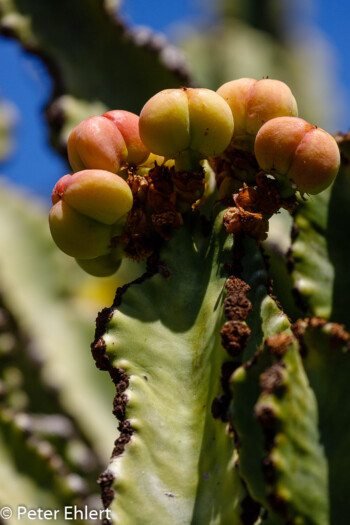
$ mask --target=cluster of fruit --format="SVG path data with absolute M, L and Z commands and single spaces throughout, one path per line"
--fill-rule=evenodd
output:
M 68 158 L 74 173 L 66 175 L 57 182 L 52 194 L 53 207 L 49 218 L 52 237 L 60 249 L 76 259 L 82 268 L 93 275 L 106 276 L 115 272 L 124 256 L 139 260 L 149 257 L 162 239 L 169 239 L 174 228 L 181 226 L 183 213 L 200 204 L 208 173 L 215 173 L 218 189 L 218 198 L 229 205 L 224 222 L 228 232 L 246 232 L 260 240 L 266 237 L 269 217 L 281 207 L 291 208 L 290 199 L 296 192 L 316 194 L 331 184 L 339 170 L 340 158 L 337 142 L 328 133 L 298 117 L 296 101 L 287 85 L 280 81 L 268 79 L 259 80 L 243 78 L 226 83 L 215 92 L 204 88 L 184 88 L 164 90 L 152 97 L 144 106 L 139 117 L 127 111 L 117 110 L 86 119 L 73 130 L 68 140 Z

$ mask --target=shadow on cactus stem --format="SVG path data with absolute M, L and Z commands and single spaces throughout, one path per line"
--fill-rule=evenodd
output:
M 344 324 L 350 330 L 349 302 L 350 284 L 350 244 L 348 241 L 348 229 L 350 225 L 350 156 L 348 151 L 350 143 L 350 133 L 340 137 L 339 144 L 342 154 L 342 163 L 340 171 L 334 183 L 329 203 L 327 228 L 325 234 L 327 240 L 329 257 L 334 268 L 334 277 L 332 301 L 331 315 L 330 319 L 335 322 Z

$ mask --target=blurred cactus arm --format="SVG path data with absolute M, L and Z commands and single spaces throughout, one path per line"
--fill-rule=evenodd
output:
M 17 38 L 25 49 L 38 55 L 43 59 L 54 81 L 53 95 L 47 113 L 51 126 L 53 144 L 64 153 L 67 134 L 76 124 L 86 117 L 119 107 L 130 111 L 139 112 L 146 100 L 156 91 L 169 87 L 177 87 L 189 81 L 188 75 L 182 54 L 146 28 L 133 32 L 127 29 L 116 13 L 114 3 L 95 0 L 80 0 L 55 2 L 54 10 L 51 3 L 38 0 L 0 0 L 0 27 L 3 34 Z
M 318 401 L 320 434 L 328 460 L 329 468 L 330 518 L 330 523 L 345 523 L 345 516 L 349 516 L 350 506 L 347 495 L 349 464 L 347 451 L 349 446 L 349 405 L 345 400 L 348 395 L 348 385 L 350 336 L 341 325 L 323 320 L 314 318 L 312 319 L 300 320 L 297 324 L 297 332 L 302 347 L 305 369 Z
M 15 148 L 14 128 L 17 120 L 17 115 L 16 108 L 6 100 L 0 100 L 0 161 L 2 162 L 8 159 L 13 152 Z
M 235 371 L 232 380 L 233 398 L 231 408 L 233 426 L 237 432 L 240 444 L 239 453 L 241 475 L 246 482 L 251 495 L 282 520 L 295 519 L 304 519 L 306 523 L 328 524 L 328 503 L 327 464 L 317 427 L 318 422 L 316 400 L 307 380 L 298 351 L 298 344 L 293 337 L 287 322 L 271 298 L 267 296 L 262 303 L 262 315 L 265 320 L 265 343 L 262 350 L 256 354 L 250 362 Z M 277 353 L 273 359 L 274 352 L 281 352 L 286 351 L 283 357 Z M 290 463 L 288 457 L 294 457 Z

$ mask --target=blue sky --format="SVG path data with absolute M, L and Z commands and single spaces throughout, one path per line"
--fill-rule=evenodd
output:
M 15 41 L 0 37 L 0 62 L 2 66 L 0 76 L 0 95 L 12 103 L 18 116 L 17 121 L 17 146 L 11 158 L 1 166 L 1 172 L 14 183 L 21 185 L 42 196 L 49 207 L 51 190 L 56 181 L 67 172 L 67 167 L 60 157 L 47 146 L 48 131 L 42 118 L 43 110 L 51 92 L 51 81 L 39 59 L 27 56 Z M 296 0 L 295 5 L 302 2 L 307 4 L 307 19 L 323 33 L 330 43 L 337 58 L 336 71 L 339 81 L 343 84 L 345 93 L 350 99 L 350 37 L 348 29 L 350 18 L 350 3 L 343 0 Z M 174 25 L 178 22 L 187 22 L 198 23 L 204 19 L 206 12 L 200 0 L 181 0 L 164 2 L 164 0 L 124 0 L 122 10 L 124 17 L 130 24 L 147 25 L 172 37 Z M 337 129 L 350 130 L 350 107 L 346 104 L 337 124 Z

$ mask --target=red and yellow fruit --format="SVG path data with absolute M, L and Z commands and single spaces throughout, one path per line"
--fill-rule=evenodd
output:
M 146 103 L 141 112 L 139 121 L 140 135 L 142 140 L 152 153 L 169 158 L 178 159 L 182 156 L 191 155 L 199 159 L 219 155 L 229 145 L 233 131 L 233 118 L 229 107 L 222 98 L 213 91 L 206 89 L 178 88 L 180 89 L 169 89 L 159 92 Z
M 140 139 L 138 127 L 138 116 L 132 113 L 121 110 L 115 110 L 106 113 L 100 116 L 94 116 L 86 119 L 73 129 L 68 139 L 68 156 L 71 167 L 74 171 L 78 171 L 86 169 L 101 169 L 116 173 L 126 164 L 136 165 L 143 162 L 147 159 L 149 152 Z
M 129 185 L 119 176 L 103 170 L 85 170 L 72 174 L 66 175 L 57 182 L 52 193 L 52 201 L 54 205 L 50 212 L 49 220 L 52 237 L 60 249 L 69 255 L 81 259 L 92 259 L 111 252 L 110 241 L 116 231 L 116 226 L 125 219 L 128 211 L 132 208 L 133 198 Z
M 332 136 L 322 129 L 312 125 L 302 119 L 294 117 L 281 117 L 269 121 L 261 127 L 256 137 L 255 144 L 255 156 L 260 167 L 265 171 L 282 175 L 293 181 L 299 191 L 311 194 L 316 194 L 324 190 L 332 183 L 338 172 L 340 164 L 340 156 L 339 149 L 335 140 Z
M 270 119 L 282 116 L 297 116 L 298 113 L 296 101 L 289 87 L 284 83 L 280 81 L 271 79 L 263 79 L 259 81 L 251 78 L 241 78 L 223 84 L 216 92 L 227 102 L 232 112 L 235 124 L 234 135 L 234 143 L 243 147 L 246 145 L 247 149 L 251 145 L 260 127 Z

